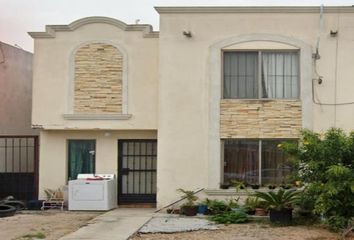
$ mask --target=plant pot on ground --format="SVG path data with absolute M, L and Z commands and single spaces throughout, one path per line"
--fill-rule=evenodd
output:
M 273 190 L 276 188 L 276 185 L 274 185 L 270 184 L 269 186 L 268 184 L 268 189 Z
M 180 209 L 181 213 L 187 216 L 194 216 L 196 215 L 198 211 L 198 207 L 195 203 L 198 199 L 198 197 L 194 195 L 194 192 L 189 190 L 179 189 L 177 190 L 182 193 L 182 199 L 186 199 L 186 202 L 182 205 Z
M 288 225 L 291 224 L 292 220 L 292 208 L 283 208 L 285 209 L 278 210 L 274 209 L 270 209 L 269 211 L 270 221 L 274 223 L 279 223 L 284 225 Z
M 251 184 L 251 188 L 254 189 L 259 189 L 260 187 L 260 185 L 258 184 Z
M 263 200 L 267 206 L 270 211 L 270 221 L 274 223 L 279 223 L 285 225 L 291 224 L 292 218 L 292 206 L 297 200 L 300 193 L 294 190 L 288 190 L 280 189 L 276 192 L 272 191 L 266 193 L 264 192 L 257 192 L 253 195 Z

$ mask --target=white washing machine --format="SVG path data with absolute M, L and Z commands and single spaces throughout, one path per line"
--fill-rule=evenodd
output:
M 79 174 L 77 179 L 69 181 L 68 196 L 68 209 L 71 210 L 109 210 L 117 207 L 117 188 L 115 176 L 114 174 Z

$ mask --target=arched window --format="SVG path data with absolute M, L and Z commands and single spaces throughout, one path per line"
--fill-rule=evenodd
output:
M 76 52 L 74 58 L 74 77 L 73 112 L 78 114 L 82 113 L 107 114 L 117 114 L 122 113 L 123 91 L 123 54 L 115 47 L 109 44 L 103 43 L 89 43 L 79 48 Z

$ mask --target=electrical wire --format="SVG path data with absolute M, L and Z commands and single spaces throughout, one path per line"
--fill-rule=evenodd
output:
M 349 105 L 354 104 L 354 100 L 353 102 L 337 103 L 323 103 L 316 101 L 315 96 L 314 82 L 318 80 L 319 79 L 313 79 L 312 82 L 312 100 L 314 104 L 328 106 Z
M 323 5 L 321 5 L 320 12 L 320 30 L 318 36 L 316 47 L 316 54 L 314 57 L 314 71 L 317 76 L 316 77 L 318 78 L 313 79 L 312 82 L 312 100 L 314 104 L 326 106 L 332 106 L 336 107 L 336 106 L 350 105 L 354 104 L 354 101 L 352 102 L 337 103 L 337 85 L 338 65 L 338 48 L 339 50 L 338 36 L 336 40 L 336 44 L 335 71 L 335 86 L 334 91 L 335 91 L 334 95 L 335 98 L 334 103 L 323 103 L 320 101 L 316 101 L 315 96 L 315 89 L 314 82 L 319 80 L 323 78 L 318 72 L 317 60 L 318 61 L 319 60 L 319 56 L 320 36 L 322 31 L 323 25 Z M 337 25 L 337 31 L 339 28 L 339 14 L 338 12 Z

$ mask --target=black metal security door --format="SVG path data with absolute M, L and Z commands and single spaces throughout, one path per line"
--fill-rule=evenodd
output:
M 38 136 L 0 136 L 0 199 L 10 195 L 21 200 L 32 200 L 37 199 L 38 195 Z
M 157 140 L 119 140 L 118 143 L 118 204 L 137 203 L 156 203 L 156 173 L 157 151 Z

